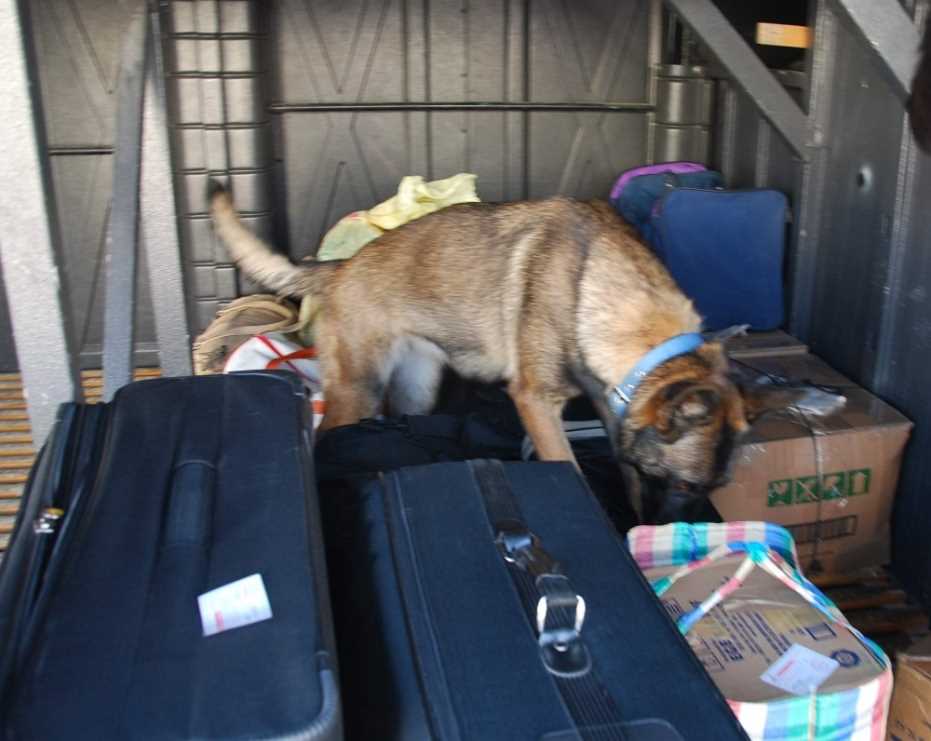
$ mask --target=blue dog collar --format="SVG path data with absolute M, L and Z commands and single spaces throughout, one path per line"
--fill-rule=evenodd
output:
M 608 403 L 614 413 L 619 417 L 623 417 L 637 388 L 645 377 L 660 365 L 676 357 L 692 352 L 702 345 L 704 341 L 700 333 L 686 333 L 672 337 L 649 351 L 643 356 L 621 382 L 608 393 Z

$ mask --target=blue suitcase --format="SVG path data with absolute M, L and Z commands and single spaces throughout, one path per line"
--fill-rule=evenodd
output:
M 785 195 L 776 190 L 708 190 L 683 188 L 670 190 L 659 202 L 653 218 L 654 239 L 653 247 L 683 291 L 693 300 L 707 330 L 717 330 L 746 323 L 754 330 L 771 330 L 779 327 L 784 319 L 783 284 L 783 266 L 788 206 Z
M 746 739 L 722 696 L 656 599 L 590 491 L 571 465 L 558 463 L 509 463 L 475 461 L 408 467 L 385 475 L 364 489 L 356 502 L 343 501 L 355 510 L 355 536 L 344 527 L 343 563 L 331 563 L 340 574 L 341 610 L 357 615 L 339 640 L 349 738 L 540 741 L 669 741 Z
M 0 735 L 11 740 L 196 739 L 337 739 L 342 737 L 333 630 L 311 456 L 308 403 L 299 383 L 288 374 L 258 373 L 142 381 L 122 388 L 108 405 L 63 404 L 57 422 L 32 471 L 9 552 L 0 568 Z M 272 613 L 269 619 L 206 636 L 198 606 L 199 594 L 255 574 L 260 574 Z

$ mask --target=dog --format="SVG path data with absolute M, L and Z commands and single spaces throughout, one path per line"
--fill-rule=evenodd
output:
M 379 414 L 425 414 L 431 410 L 443 369 L 447 365 L 462 376 L 486 382 L 503 381 L 541 460 L 576 462 L 562 427 L 561 411 L 571 397 L 587 394 L 604 423 L 633 495 L 632 506 L 643 517 L 633 472 L 700 495 L 725 482 L 732 450 L 758 416 L 804 399 L 806 390 L 747 385 L 733 381 L 721 342 L 695 342 L 701 319 L 659 260 L 605 201 L 580 202 L 563 197 L 504 204 L 476 203 L 454 205 L 384 233 L 347 261 L 292 263 L 244 226 L 225 187 L 214 181 L 208 194 L 215 231 L 245 275 L 282 295 L 309 297 L 317 313 L 313 330 L 322 367 L 326 413 L 319 432 Z M 673 352 L 685 337 L 686 346 L 644 371 L 644 356 Z M 624 395 L 621 380 L 636 369 L 632 394 Z M 829 413 L 832 408 L 814 403 L 814 413 Z
M 931 16 L 926 23 L 921 47 L 918 67 L 912 81 L 910 95 L 907 106 L 913 135 L 919 147 L 927 153 L 931 154 Z

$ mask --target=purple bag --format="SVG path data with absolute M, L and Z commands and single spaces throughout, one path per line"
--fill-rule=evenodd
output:
M 610 201 L 614 204 L 620 196 L 624 188 L 631 179 L 638 176 L 668 173 L 681 174 L 703 171 L 707 169 L 704 165 L 692 162 L 681 161 L 642 166 L 625 171 L 618 178 L 611 190 Z

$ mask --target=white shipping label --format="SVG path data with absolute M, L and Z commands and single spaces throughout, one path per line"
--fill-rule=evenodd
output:
M 839 667 L 839 663 L 833 659 L 822 655 L 800 644 L 794 644 L 760 676 L 761 680 L 769 684 L 792 694 L 802 696 L 812 693 Z
M 205 593 L 197 597 L 204 635 L 208 636 L 228 630 L 269 619 L 273 616 L 261 574 L 254 574 Z

